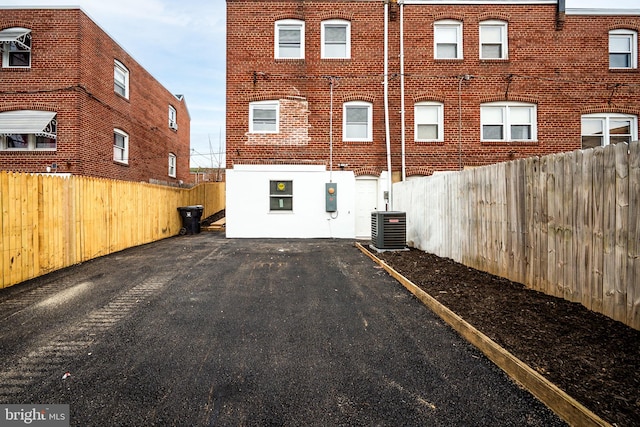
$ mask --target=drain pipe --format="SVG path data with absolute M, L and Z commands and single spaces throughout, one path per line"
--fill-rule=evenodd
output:
M 399 0 L 400 14 L 400 73 L 401 95 L 401 141 L 402 163 L 402 181 L 406 181 L 406 154 L 405 150 L 406 146 L 405 130 L 405 98 L 404 65 L 404 33 L 403 12 L 404 0 Z
M 388 77 L 388 34 L 389 0 L 384 0 L 385 9 L 384 10 L 384 79 L 383 83 L 384 87 L 384 104 L 386 151 L 387 155 L 388 183 L 387 188 L 388 186 L 387 197 L 388 197 L 386 210 L 392 210 L 392 168 L 391 159 L 390 136 L 389 111 Z

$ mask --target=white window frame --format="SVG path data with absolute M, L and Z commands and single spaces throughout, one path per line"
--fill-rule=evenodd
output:
M 14 130 L 11 134 L 0 133 L 0 150 L 5 151 L 57 151 L 57 115 L 54 115 L 48 124 L 39 132 L 28 133 L 25 131 Z M 18 136 L 26 143 L 26 147 L 9 147 L 9 138 L 14 139 Z M 37 146 L 42 143 L 55 145 L 52 147 L 39 147 Z M 37 140 L 43 138 L 39 141 Z
M 279 101 L 275 100 L 271 100 L 267 101 L 261 101 L 251 102 L 249 105 L 249 133 L 260 134 L 274 134 L 279 133 L 279 109 L 280 111 Z M 275 123 L 274 128 L 270 129 L 259 129 L 255 122 L 254 113 L 256 109 L 271 110 L 275 110 Z
M 269 212 L 293 212 L 293 181 L 289 179 L 290 180 L 269 180 Z
M 508 59 L 508 23 L 500 20 L 486 20 L 479 23 L 479 43 L 480 41 L 479 51 L 480 59 L 485 59 L 489 60 L 494 59 Z M 499 57 L 485 57 L 483 47 L 485 45 L 499 45 L 501 50 Z M 497 28 L 500 32 L 500 38 L 499 43 L 490 43 L 485 39 L 487 38 L 486 31 L 483 37 L 483 30 L 495 29 Z
M 177 131 L 178 127 L 177 122 L 177 110 L 172 105 L 168 105 L 168 124 L 169 128 L 175 131 Z
M 125 164 L 129 164 L 129 135 L 121 129 L 116 128 L 114 131 L 114 138 L 113 151 L 114 153 L 113 160 L 118 163 Z M 123 137 L 123 143 L 124 147 L 119 147 L 116 143 L 115 139 L 117 135 Z
M 481 104 L 480 109 L 480 114 L 481 124 L 480 128 L 481 136 L 481 141 L 497 141 L 501 142 L 512 141 L 533 142 L 537 141 L 537 104 L 518 102 L 491 102 Z M 516 118 L 512 118 L 512 112 L 514 108 L 528 108 L 530 119 L 528 123 L 523 122 L 519 123 L 515 123 Z M 512 138 L 512 126 L 517 126 L 519 125 L 526 125 L 530 126 L 530 138 Z M 485 138 L 484 126 L 502 126 L 502 138 Z M 501 119 L 497 121 L 490 121 L 488 109 L 499 110 L 501 111 Z
M 18 40 L 7 43 L 0 43 L 0 48 L 2 51 L 2 68 L 16 68 L 18 69 L 31 68 L 32 56 L 32 39 L 31 30 L 20 27 L 16 27 L 12 28 L 8 28 L 5 30 L 24 30 L 25 34 L 16 39 Z M 12 54 L 17 52 L 26 53 L 28 57 L 28 65 L 10 65 Z
M 130 74 L 128 69 L 122 63 L 117 60 L 114 60 L 114 92 L 123 97 L 129 100 L 129 86 Z M 121 89 L 123 93 L 117 90 L 117 88 Z
M 414 105 L 414 140 L 417 142 L 439 142 L 444 141 L 444 119 L 443 112 L 444 110 L 443 103 L 439 102 L 425 101 L 427 102 L 419 102 Z M 419 138 L 419 125 L 437 125 L 436 138 Z M 436 116 L 436 121 L 422 121 L 418 118 L 424 114 L 420 114 L 421 109 L 435 110 Z
M 168 160 L 168 176 L 174 178 L 176 178 L 177 174 L 177 156 L 173 153 L 169 153 Z
M 638 117 L 634 115 L 618 113 L 594 113 L 592 114 L 586 114 L 581 116 L 581 139 L 585 137 L 594 136 L 602 137 L 602 147 L 611 144 L 611 120 L 630 120 L 630 136 L 629 134 L 630 141 L 638 140 Z M 585 133 L 584 124 L 585 120 L 594 121 L 599 121 L 602 126 L 602 135 L 591 133 Z
M 351 22 L 347 20 L 335 19 L 328 20 L 322 21 L 321 28 L 321 59 L 351 59 Z M 326 29 L 328 27 L 344 27 L 346 32 L 345 36 L 346 38 L 344 46 L 345 48 L 345 54 L 342 56 L 333 56 L 328 52 L 327 47 L 327 43 L 325 39 Z M 339 43 L 335 43 L 336 45 Z
M 434 59 L 463 59 L 463 25 L 461 21 L 453 20 L 442 20 L 434 22 L 433 26 L 434 30 L 433 32 L 434 46 Z M 441 33 L 445 30 L 455 30 L 456 57 L 440 57 L 438 54 L 438 46 L 442 44 L 451 44 L 449 43 L 443 43 L 441 38 L 445 35 Z
M 0 135 L 0 150 L 5 151 L 57 151 L 57 139 L 34 134 L 14 134 L 12 135 Z M 9 147 L 9 138 L 19 135 L 26 138 L 28 140 L 26 141 L 27 147 Z M 38 138 L 46 138 L 49 140 L 48 144 L 54 144 L 54 147 L 38 147 Z
M 343 103 L 343 141 L 348 142 L 369 142 L 373 141 L 373 103 L 362 101 L 351 101 Z M 350 126 L 355 125 L 347 121 L 347 113 L 350 108 L 363 108 L 364 106 L 367 110 L 366 136 L 362 137 L 348 137 Z
M 617 29 L 609 31 L 609 69 L 636 69 L 638 66 L 638 54 L 637 31 L 626 29 Z M 614 54 L 624 54 L 629 56 L 629 66 L 621 67 L 612 66 L 611 56 Z M 629 41 L 629 51 L 612 51 L 612 39 L 623 39 Z
M 274 55 L 276 59 L 305 59 L 305 22 L 301 20 L 292 19 L 276 20 L 274 27 Z M 297 56 L 286 56 L 281 52 L 280 45 L 280 30 L 285 28 L 290 29 L 297 29 L 300 34 L 300 48 Z

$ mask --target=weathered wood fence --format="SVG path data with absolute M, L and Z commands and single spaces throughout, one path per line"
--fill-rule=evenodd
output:
M 394 210 L 407 211 L 407 240 L 416 248 L 458 261 L 468 266 L 507 278 L 542 292 L 576 302 L 640 330 L 640 144 L 634 143 L 526 159 L 452 173 L 441 174 L 395 184 L 393 189 Z
M 225 183 L 212 183 L 202 184 L 190 189 L 184 189 L 141 183 L 74 176 L 68 177 L 0 172 L 0 288 L 4 288 L 53 271 L 131 247 L 158 240 L 178 234 L 182 224 L 176 207 L 199 204 L 204 206 L 203 218 L 224 209 L 225 204 Z

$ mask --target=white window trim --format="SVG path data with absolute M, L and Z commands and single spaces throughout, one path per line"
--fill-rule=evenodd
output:
M 631 62 L 630 67 L 612 67 L 610 63 L 609 67 L 611 69 L 619 69 L 623 70 L 628 69 L 638 69 L 638 36 L 636 31 L 628 29 L 618 29 L 609 31 L 609 42 L 612 36 L 627 36 L 631 38 Z M 609 56 L 612 52 L 609 46 L 608 52 Z
M 115 93 L 129 100 L 129 85 L 130 75 L 129 71 L 126 66 L 125 66 L 120 62 L 118 60 L 114 60 L 114 88 L 117 81 L 116 76 L 117 71 L 123 74 L 124 80 L 124 95 L 119 93 L 114 90 Z
M 337 19 L 328 20 L 322 21 L 321 28 L 321 59 L 351 59 L 351 25 L 350 21 L 346 20 Z M 346 44 L 345 48 L 346 52 L 344 57 L 332 56 L 328 56 L 326 52 L 325 37 L 325 28 L 327 25 L 346 26 Z
M 369 102 L 359 101 L 352 101 L 343 103 L 343 141 L 348 142 L 369 142 L 373 141 L 373 104 Z M 347 109 L 350 107 L 367 107 L 367 133 L 366 137 L 362 138 L 347 138 Z
M 593 113 L 591 114 L 585 114 L 581 116 L 581 121 L 584 119 L 597 119 L 602 120 L 606 123 L 603 128 L 603 146 L 610 145 L 610 121 L 613 119 L 631 119 L 631 140 L 634 141 L 638 140 L 638 116 L 629 114 L 615 113 Z M 590 134 L 583 134 L 581 131 L 581 138 L 584 136 L 593 136 Z
M 0 43 L 0 48 L 2 51 L 2 68 L 17 69 L 22 69 L 31 68 L 32 60 L 32 39 L 31 30 L 21 27 L 6 28 L 5 30 L 14 30 L 18 31 L 20 30 L 25 31 L 23 35 L 17 38 L 15 42 L 22 44 L 21 40 L 23 37 L 29 39 L 29 44 L 28 49 L 23 49 L 24 52 L 28 52 L 29 64 L 24 66 L 10 66 L 10 49 L 4 45 L 9 43 Z
M 503 60 L 508 59 L 508 24 L 506 21 L 498 20 L 487 20 L 485 21 L 481 21 L 479 25 L 479 53 L 480 59 L 491 60 Z M 501 41 L 502 55 L 498 58 L 485 58 L 482 56 L 483 52 L 482 45 L 483 47 L 482 31 L 483 27 L 500 27 L 501 33 Z
M 277 59 L 305 59 L 305 22 L 301 20 L 291 19 L 277 20 L 274 25 L 274 57 Z M 279 35 L 279 28 L 282 26 L 292 26 L 299 27 L 300 31 L 300 52 L 299 56 L 294 57 L 280 56 Z
M 433 27 L 433 39 L 434 43 L 433 48 L 434 59 L 447 60 L 452 60 L 463 59 L 463 24 L 461 21 L 453 20 L 442 20 L 434 22 Z M 438 27 L 454 27 L 456 30 L 456 43 L 457 47 L 456 51 L 456 58 L 439 58 L 437 50 L 438 42 L 437 35 L 437 31 L 436 31 Z
M 260 134 L 275 134 L 279 133 L 279 112 L 280 108 L 279 101 L 275 100 L 271 100 L 267 101 L 261 101 L 251 102 L 249 105 L 249 133 Z M 264 130 L 254 130 L 254 122 L 253 118 L 254 114 L 254 107 L 273 107 L 276 113 L 275 126 L 275 130 L 268 131 Z
M 53 152 L 57 151 L 57 140 L 54 138 L 50 138 L 56 143 L 56 147 L 51 147 L 41 148 L 37 147 L 37 137 L 40 135 L 32 134 L 26 134 L 28 137 L 27 143 L 27 147 L 23 148 L 8 147 L 8 135 L 0 135 L 0 151 L 19 151 L 24 152 L 24 151 Z
M 174 178 L 176 178 L 177 174 L 177 156 L 173 153 L 169 153 L 168 160 L 168 176 Z
M 118 163 L 125 164 L 129 164 L 129 135 L 121 129 L 114 129 L 114 134 L 118 134 L 124 137 L 124 148 L 117 147 L 114 141 L 114 153 L 113 160 Z M 122 154 L 123 159 L 118 159 L 115 154 L 117 149 L 122 150 L 123 156 Z
M 414 105 L 414 140 L 417 142 L 439 142 L 444 141 L 444 127 L 443 104 L 439 102 L 425 101 L 427 102 L 419 102 Z M 417 119 L 418 115 L 418 111 L 419 107 L 425 107 L 425 106 L 437 108 L 437 123 L 435 123 L 438 127 L 436 139 L 420 139 L 418 136 L 418 125 L 423 123 L 419 123 Z
M 169 105 L 168 110 L 168 125 L 170 129 L 177 131 L 178 127 L 177 122 L 177 110 L 171 105 Z
M 294 209 L 293 199 L 294 195 L 292 187 L 293 187 L 293 179 L 289 179 L 285 180 L 269 180 L 269 212 L 278 214 L 287 213 L 293 213 Z M 287 199 L 291 200 L 291 209 L 282 208 L 278 209 L 271 209 L 271 201 L 274 199 Z M 284 194 L 271 193 L 271 186 L 274 182 L 276 185 L 280 182 L 286 185 L 290 185 L 292 189 L 288 190 L 283 190 L 288 192 Z
M 537 104 L 518 102 L 490 102 L 481 104 L 480 109 L 480 115 L 481 119 L 480 128 L 480 137 L 482 142 L 537 142 Z M 531 139 L 513 139 L 511 136 L 511 126 L 510 111 L 511 107 L 528 107 L 532 109 L 531 122 Z M 503 110 L 503 116 L 504 120 L 502 124 L 504 133 L 503 139 L 485 139 L 483 129 L 485 123 L 482 120 L 482 107 L 501 107 Z

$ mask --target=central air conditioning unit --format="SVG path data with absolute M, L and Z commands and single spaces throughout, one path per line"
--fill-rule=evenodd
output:
M 371 220 L 371 243 L 374 248 L 380 250 L 397 250 L 406 248 L 406 213 L 394 211 L 377 211 L 372 213 Z

